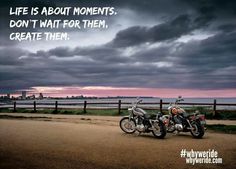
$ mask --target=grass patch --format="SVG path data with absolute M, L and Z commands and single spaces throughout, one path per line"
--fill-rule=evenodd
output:
M 0 113 L 12 113 L 13 111 L 13 109 L 5 108 L 0 108 Z
M 90 115 L 95 115 L 110 116 L 118 116 L 119 114 L 118 115 L 118 110 L 116 109 L 103 109 L 93 110 L 89 109 L 91 110 L 87 110 L 85 114 Z M 119 115 L 128 115 L 128 110 L 121 110 L 121 114 Z M 84 113 L 83 110 L 82 113 Z
M 27 108 L 29 109 L 23 108 L 17 108 L 16 114 L 17 113 L 33 113 L 52 114 L 58 114 L 79 115 L 84 114 L 93 115 L 112 116 L 118 116 L 118 111 L 116 108 L 112 109 L 89 109 L 89 107 L 85 113 L 83 110 L 84 109 L 59 109 L 56 111 L 53 109 L 37 109 L 37 111 L 35 113 L 33 109 Z M 192 113 L 199 110 L 200 114 L 205 114 L 206 118 L 209 119 L 213 119 L 232 120 L 236 120 L 236 110 L 220 110 L 216 112 L 216 116 L 214 118 L 213 116 L 212 109 L 208 106 L 194 106 L 190 107 L 186 107 L 185 109 L 187 113 Z M 5 108 L 0 108 L 0 113 L 12 113 L 13 111 L 13 109 Z M 154 110 L 146 109 L 147 113 L 151 114 L 155 114 L 159 112 L 159 110 Z M 129 114 L 127 109 L 122 109 L 120 115 L 122 116 L 127 115 Z M 168 114 L 168 112 L 167 110 L 163 110 L 163 114 Z
M 221 132 L 232 134 L 236 134 L 236 125 L 227 125 L 219 124 L 215 124 L 213 125 L 209 125 L 205 126 L 207 127 L 207 129 L 216 131 Z
M 32 109 L 20 108 L 19 107 L 15 113 L 33 113 L 50 114 L 59 114 L 76 115 L 94 115 L 111 116 L 118 116 L 118 110 L 116 109 L 98 109 L 94 110 L 92 109 L 88 109 L 85 113 L 83 109 L 59 109 L 56 111 L 53 109 L 38 109 L 36 112 Z M 0 108 L 0 113 L 13 113 L 13 109 L 3 108 L 1 110 Z M 121 114 L 119 115 L 128 115 L 128 110 L 121 110 Z
M 236 111 L 223 110 L 221 111 L 217 111 L 216 114 L 215 118 L 217 119 L 221 119 L 225 120 L 229 119 L 232 120 L 236 120 Z

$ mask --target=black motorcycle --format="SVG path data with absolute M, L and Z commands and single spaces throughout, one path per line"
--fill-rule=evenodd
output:
M 151 114 L 149 114 L 141 108 L 138 108 L 137 105 L 143 100 L 138 100 L 131 108 L 127 108 L 131 115 L 123 117 L 120 121 L 120 128 L 126 133 L 131 134 L 137 131 L 140 133 L 147 133 L 152 132 L 155 137 L 160 138 L 164 138 L 166 134 L 166 129 L 165 125 L 161 119 L 162 114 L 160 113 L 149 115 Z

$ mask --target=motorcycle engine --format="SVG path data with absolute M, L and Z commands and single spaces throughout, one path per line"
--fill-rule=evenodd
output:
M 144 132 L 145 130 L 145 126 L 142 124 L 140 124 L 136 126 L 136 129 L 140 132 Z
M 183 125 L 181 124 L 175 124 L 175 127 L 177 131 L 183 131 Z
M 181 124 L 182 122 L 181 118 L 179 116 L 175 115 L 174 118 L 175 123 Z

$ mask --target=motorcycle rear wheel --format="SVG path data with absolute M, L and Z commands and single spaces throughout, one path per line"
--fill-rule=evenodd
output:
M 163 123 L 159 122 L 160 123 L 155 123 L 153 124 L 153 128 L 152 132 L 155 137 L 158 138 L 162 139 L 163 138 L 166 136 L 166 127 Z
M 194 129 L 190 131 L 193 137 L 196 138 L 202 138 L 204 134 L 205 133 L 204 128 L 201 124 L 200 121 L 195 121 L 191 123 L 191 124 Z
M 128 134 L 131 134 L 135 132 L 136 130 L 136 125 L 134 120 L 133 119 L 129 119 L 129 117 L 123 117 L 120 121 L 120 127 L 122 130 L 123 131 Z

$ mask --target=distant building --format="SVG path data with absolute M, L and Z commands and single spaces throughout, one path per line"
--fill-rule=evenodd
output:
M 8 92 L 7 97 L 8 98 L 10 99 L 10 94 Z
M 76 97 L 78 98 L 84 98 L 84 96 L 82 95 L 78 96 Z
M 27 92 L 26 91 L 22 91 L 22 99 L 26 99 L 26 94 Z
M 43 99 L 44 98 L 42 93 L 39 93 L 39 99 Z
M 31 95 L 26 98 L 28 99 L 35 99 L 35 95 Z

